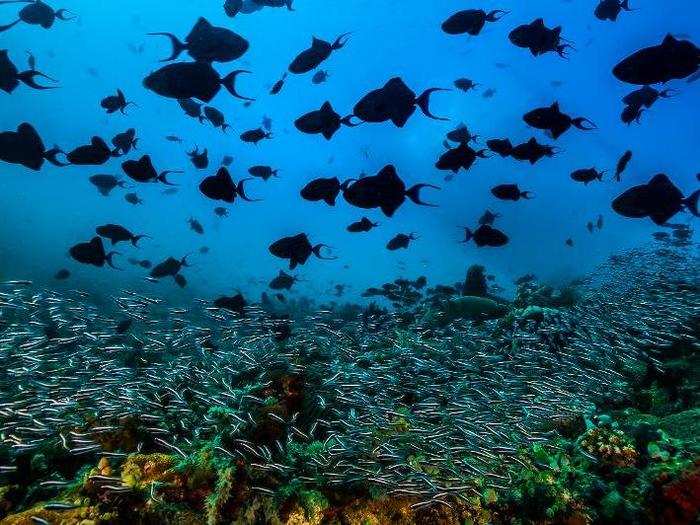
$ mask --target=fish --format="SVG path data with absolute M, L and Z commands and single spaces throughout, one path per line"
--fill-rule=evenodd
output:
M 213 303 L 215 307 L 227 310 L 236 313 L 240 315 L 244 315 L 247 304 L 242 294 L 239 293 L 234 296 L 222 296 L 214 300 Z
M 42 90 L 53 89 L 53 86 L 45 86 L 37 83 L 35 79 L 38 77 L 44 78 L 55 82 L 52 78 L 36 70 L 30 64 L 30 69 L 26 71 L 20 72 L 13 62 L 9 58 L 8 50 L 0 50 L 0 90 L 4 91 L 10 95 L 21 83 L 35 90 Z
M 214 176 L 209 176 L 202 181 L 199 186 L 200 192 L 212 200 L 219 200 L 230 203 L 234 203 L 236 196 L 248 202 L 254 202 L 255 200 L 248 197 L 245 192 L 244 183 L 250 179 L 243 179 L 235 185 L 230 174 L 226 167 L 221 167 Z
M 462 142 L 457 147 L 451 148 L 446 144 L 448 150 L 443 153 L 435 164 L 435 167 L 440 170 L 451 171 L 456 174 L 460 169 L 469 170 L 475 162 L 477 158 L 489 158 L 486 154 L 486 149 L 475 150 L 469 146 L 467 142 Z
M 183 139 L 178 136 L 173 135 L 169 135 L 165 137 L 166 140 L 170 142 L 181 143 L 183 142 Z
M 161 172 L 157 172 L 152 163 L 150 155 L 144 155 L 138 160 L 130 160 L 124 161 L 121 165 L 122 169 L 127 176 L 136 182 L 147 183 L 153 183 L 160 182 L 167 185 L 174 185 L 167 180 L 167 175 L 171 174 L 182 173 L 182 171 L 176 170 L 166 170 Z
M 145 269 L 150 269 L 152 268 L 152 264 L 150 260 L 141 260 L 133 258 L 129 258 L 128 261 L 131 265 L 138 266 Z
M 538 108 L 527 113 L 522 118 L 528 125 L 541 130 L 547 130 L 555 140 L 557 139 L 572 127 L 586 131 L 597 129 L 594 123 L 588 119 L 583 117 L 579 117 L 573 118 L 561 112 L 558 102 L 554 102 L 551 106 Z
M 507 139 L 491 139 L 487 141 L 487 147 L 492 151 L 496 153 L 502 157 L 506 157 L 510 156 L 513 150 L 513 146 L 510 140 L 506 138 Z
M 272 132 L 267 132 L 261 128 L 258 128 L 250 130 L 241 133 L 240 138 L 242 142 L 251 143 L 257 145 L 260 141 L 272 138 Z
M 94 175 L 89 178 L 89 182 L 98 189 L 98 192 L 103 196 L 109 196 L 112 190 L 117 187 L 125 188 L 125 182 L 122 180 L 112 175 L 102 174 Z
M 570 174 L 570 178 L 575 181 L 584 183 L 586 185 L 596 180 L 601 181 L 603 180 L 604 171 L 599 171 L 594 168 L 586 168 L 580 169 L 574 171 Z
M 7 1 L 4 3 L 28 3 L 18 13 L 18 20 L 5 25 L 0 25 L 0 32 L 6 31 L 21 22 L 31 25 L 36 25 L 45 29 L 51 29 L 56 20 L 67 21 L 74 19 L 68 10 L 63 8 L 56 10 L 41 0 L 16 0 L 11 2 Z
M 136 205 L 143 204 L 143 200 L 139 198 L 139 197 L 136 193 L 130 192 L 132 193 L 126 193 L 124 197 L 127 202 L 133 205 Z
M 204 229 L 200 222 L 191 216 L 188 220 L 188 224 L 189 224 L 191 230 L 198 234 L 204 234 Z
M 331 206 L 335 206 L 336 200 L 341 191 L 347 188 L 351 181 L 342 184 L 336 176 L 331 178 L 318 178 L 311 181 L 304 186 L 300 192 L 301 197 L 306 200 L 314 202 L 319 201 L 323 201 Z
M 502 184 L 493 187 L 490 191 L 497 199 L 506 200 L 517 201 L 521 199 L 532 199 L 532 193 L 528 191 L 521 191 L 517 184 Z
M 95 236 L 90 241 L 76 244 L 69 249 L 69 255 L 79 263 L 102 267 L 106 264 L 112 268 L 117 269 L 113 263 L 113 256 L 118 255 L 118 252 L 105 252 L 104 246 L 101 237 Z
M 245 38 L 226 28 L 214 26 L 204 17 L 200 17 L 182 43 L 173 33 L 161 32 L 147 33 L 152 36 L 165 36 L 169 38 L 172 46 L 172 54 L 161 62 L 176 60 L 184 50 L 196 61 L 205 63 L 218 62 L 224 63 L 233 61 L 242 57 L 249 50 L 249 43 Z
M 468 34 L 472 36 L 478 36 L 487 22 L 497 22 L 509 12 L 498 9 L 487 12 L 482 9 L 468 9 L 459 11 L 453 14 L 442 23 L 441 28 L 446 33 L 452 35 Z
M 209 62 L 179 62 L 166 65 L 148 75 L 143 82 L 144 87 L 163 97 L 180 100 L 189 99 L 196 99 L 208 103 L 217 95 L 222 86 L 234 97 L 248 101 L 255 100 L 239 94 L 236 89 L 236 78 L 243 73 L 250 73 L 246 70 L 235 70 L 222 78 Z
M 487 225 L 492 226 L 496 219 L 500 217 L 501 215 L 497 213 L 491 212 L 490 210 L 486 210 L 480 217 L 478 220 L 478 225 Z
M 208 149 L 206 147 L 201 153 L 196 145 L 193 151 L 187 153 L 193 165 L 197 169 L 206 169 L 209 165 L 208 153 Z
M 126 108 L 130 105 L 135 105 L 132 101 L 127 101 L 125 96 L 121 89 L 117 89 L 116 95 L 111 95 L 106 97 L 101 100 L 100 105 L 109 115 L 118 111 L 122 114 L 126 114 Z
M 430 95 L 435 92 L 447 90 L 443 88 L 429 88 L 417 97 L 415 93 L 409 88 L 400 77 L 393 77 L 384 86 L 368 93 L 354 106 L 353 115 L 363 122 L 379 123 L 390 121 L 397 127 L 402 128 L 415 111 L 416 106 L 420 108 L 424 115 L 435 120 L 447 120 L 446 118 L 433 115 L 429 109 Z
M 216 207 L 215 209 L 214 207 L 214 212 L 217 217 L 228 217 L 229 213 L 227 209 L 223 207 Z
M 561 26 L 550 28 L 546 27 L 543 18 L 538 18 L 528 24 L 523 24 L 517 27 L 509 33 L 509 40 L 517 47 L 529 49 L 532 55 L 536 57 L 549 52 L 554 52 L 566 59 L 566 49 L 573 47 L 567 43 L 562 43 L 561 30 Z
M 315 37 L 312 38 L 311 46 L 298 54 L 292 61 L 288 67 L 289 72 L 295 74 L 301 74 L 306 73 L 315 69 L 330 56 L 332 52 L 343 48 L 347 42 L 346 37 L 350 34 L 346 33 L 341 35 L 332 43 L 323 40 Z
M 664 225 L 679 212 L 685 209 L 698 218 L 698 201 L 700 197 L 700 190 L 695 191 L 685 198 L 681 192 L 669 178 L 666 174 L 657 174 L 650 179 L 648 183 L 635 186 L 627 190 L 613 200 L 612 209 L 621 216 L 629 218 L 643 218 L 648 217 L 657 225 Z
M 647 85 L 663 83 L 676 79 L 680 80 L 690 76 L 697 72 L 700 65 L 700 49 L 688 40 L 678 40 L 669 33 L 659 45 L 643 48 L 631 54 L 614 66 L 613 75 L 619 80 L 626 83 L 641 85 Z
M 620 158 L 617 163 L 616 167 L 615 176 L 616 181 L 620 183 L 622 173 L 625 171 L 629 163 L 632 158 L 633 154 L 631 150 L 627 150 Z
M 329 75 L 328 71 L 324 70 L 319 70 L 314 73 L 314 74 L 311 79 L 312 83 L 316 85 L 321 84 L 326 82 L 330 75 Z
M 203 109 L 203 104 L 197 102 L 191 98 L 178 98 L 177 100 L 178 104 L 185 113 L 186 115 L 196 119 L 201 123 L 206 119 L 202 113 Z M 177 140 L 167 139 L 174 142 L 182 142 L 182 140 L 177 137 L 180 140 Z
M 64 268 L 57 271 L 54 275 L 54 279 L 57 280 L 61 281 L 70 278 L 71 274 L 69 270 Z
M 289 269 L 294 270 L 298 265 L 302 265 L 306 263 L 313 253 L 318 259 L 328 260 L 333 260 L 337 258 L 333 256 L 322 256 L 322 248 L 329 248 L 324 244 L 311 245 L 307 234 L 301 233 L 295 235 L 284 237 L 272 243 L 269 247 L 269 252 L 276 257 L 289 260 Z
M 594 10 L 594 14 L 599 20 L 606 21 L 610 21 L 615 22 L 622 10 L 630 12 L 632 10 L 629 6 L 629 0 L 601 0 Z
M 248 171 L 249 174 L 254 177 L 261 178 L 266 181 L 272 177 L 278 177 L 278 169 L 273 169 L 269 166 L 261 165 L 256 165 L 249 168 Z
M 115 157 L 126 155 L 130 152 L 132 148 L 135 149 L 138 142 L 136 135 L 136 131 L 134 128 L 130 128 L 126 131 L 115 135 L 111 142 L 114 147 L 112 151 L 112 156 Z
M 510 152 L 510 156 L 516 160 L 527 161 L 534 165 L 536 163 L 544 157 L 551 157 L 555 155 L 555 148 L 548 145 L 539 144 L 535 138 L 531 138 L 528 142 L 522 143 L 513 147 Z
M 346 116 L 341 118 L 339 114 L 335 112 L 330 103 L 326 100 L 319 110 L 309 112 L 296 119 L 294 123 L 296 128 L 303 133 L 312 134 L 320 134 L 329 141 L 342 126 L 353 127 L 359 124 L 352 122 L 353 115 Z
M 399 233 L 388 242 L 385 248 L 390 251 L 395 251 L 399 249 L 407 249 L 411 241 L 417 239 L 414 233 L 407 234 Z
M 114 245 L 120 242 L 131 242 L 134 247 L 138 247 L 138 241 L 144 238 L 151 238 L 147 235 L 135 235 L 123 226 L 116 224 L 106 224 L 97 227 L 96 232 L 99 236 L 110 240 L 112 245 Z
M 482 224 L 473 231 L 469 228 L 465 228 L 465 239 L 461 242 L 466 243 L 473 240 L 477 247 L 501 247 L 505 245 L 509 242 L 509 238 L 501 231 L 487 224 Z
M 73 165 L 101 165 L 106 163 L 112 156 L 112 151 L 102 138 L 93 135 L 89 144 L 79 146 L 66 154 L 67 161 Z
M 372 221 L 366 217 L 362 217 L 361 221 L 357 221 L 350 224 L 346 229 L 348 232 L 355 233 L 368 232 L 372 229 L 379 226 L 379 224 Z
M 279 274 L 270 281 L 268 285 L 269 288 L 275 290 L 290 290 L 294 284 L 298 281 L 298 278 L 280 270 Z
M 273 85 L 270 91 L 270 95 L 276 95 L 280 93 L 284 86 L 287 77 L 287 73 L 285 72 L 281 78 L 276 82 Z
M 420 199 L 420 190 L 427 188 L 440 189 L 439 187 L 431 184 L 419 183 L 407 189 L 405 184 L 399 177 L 393 165 L 387 165 L 375 175 L 366 177 L 346 183 L 342 189 L 344 198 L 348 203 L 357 207 L 367 209 L 380 208 L 387 217 L 392 217 L 396 211 L 404 202 L 407 197 L 416 204 L 424 206 L 435 206 Z
M 225 122 L 225 117 L 223 113 L 219 110 L 211 106 L 205 106 L 203 109 L 204 116 L 215 128 L 220 129 L 225 133 L 231 126 Z

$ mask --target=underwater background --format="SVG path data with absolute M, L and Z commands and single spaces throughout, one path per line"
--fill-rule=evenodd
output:
M 19 71 L 35 69 L 48 76 L 35 82 L 55 89 L 35 90 L 24 84 L 0 96 L 0 132 L 29 121 L 45 143 L 67 152 L 97 136 L 105 140 L 134 127 L 138 141 L 128 154 L 91 166 L 44 164 L 39 171 L 1 161 L 0 167 L 0 524 L 190 523 L 379 524 L 621 523 L 693 525 L 700 517 L 700 263 L 694 213 L 682 209 L 665 224 L 620 216 L 610 205 L 624 191 L 664 172 L 687 199 L 699 188 L 700 85 L 696 75 L 654 87 L 671 90 L 631 124 L 622 123 L 623 98 L 638 87 L 618 81 L 611 71 L 624 57 L 667 36 L 700 43 L 700 4 L 683 0 L 633 0 L 614 23 L 593 16 L 598 0 L 484 0 L 476 5 L 459 0 L 301 0 L 228 16 L 221 0 L 88 2 L 51 0 L 68 11 L 48 29 L 22 22 L 0 33 L 0 44 Z M 175 101 L 146 88 L 144 78 L 165 65 L 172 48 L 168 38 L 147 33 L 170 32 L 183 41 L 199 17 L 238 33 L 251 44 L 241 59 L 213 65 L 221 75 L 243 68 L 235 89 L 255 101 L 245 103 L 222 88 L 209 104 L 224 112 L 227 131 L 187 116 Z M 331 140 L 297 130 L 295 120 L 329 101 L 341 117 L 351 114 L 357 101 L 397 76 L 418 95 L 431 87 L 430 111 L 445 120 L 430 119 L 418 109 L 400 129 L 390 122 L 342 126 Z M 392 163 L 407 187 L 425 182 L 421 197 L 430 207 L 405 200 L 394 215 L 352 206 L 340 193 L 334 206 L 301 198 L 301 188 L 320 176 L 362 180 Z M 68 251 L 110 222 L 148 238 L 104 246 L 117 268 L 79 263 Z M 563 57 L 554 52 L 536 56 L 509 41 L 509 32 L 540 17 L 572 46 Z M 447 134 L 463 123 L 478 137 L 470 146 L 485 156 L 458 173 L 436 169 Z M 523 122 L 524 113 L 556 102 L 566 114 L 595 122 L 594 130 L 571 129 L 557 140 Z M 293 270 L 268 249 L 274 241 L 303 232 L 328 248 Z M 291 61 L 317 37 L 332 43 L 347 32 L 346 43 L 311 73 L 284 75 Z M 218 202 L 204 196 L 199 184 L 227 163 L 234 181 L 244 180 L 248 201 Z M 486 140 L 507 137 L 516 145 L 532 138 L 557 149 L 533 165 L 489 152 Z M 446 34 L 440 27 L 451 14 L 469 8 L 506 12 L 475 36 Z M 167 177 L 177 186 L 138 183 L 125 175 L 120 163 L 149 154 L 157 170 L 182 170 Z M 494 225 L 509 237 L 504 247 L 480 247 L 464 238 L 488 209 L 499 215 Z M 169 258 L 187 258 L 186 286 L 150 276 L 152 267 Z M 495 198 L 490 189 L 509 182 L 533 195 L 515 202 Z M 108 115 L 100 102 L 120 89 L 132 105 Z M 89 178 L 112 174 L 124 184 L 102 196 Z M 0 24 L 11 24 L 27 3 L 0 2 Z M 271 137 L 253 145 L 238 137 L 271 121 Z M 569 174 L 584 167 L 604 171 L 601 181 L 574 182 Z M 366 233 L 349 233 L 346 227 L 364 216 L 379 224 Z M 387 250 L 387 242 L 398 234 L 416 234 L 407 249 Z M 269 286 L 281 270 L 299 279 L 284 291 Z M 197 170 L 187 153 L 207 148 L 209 167 Z M 256 164 L 279 170 L 267 181 L 247 173 Z M 618 181 L 615 166 L 628 149 L 634 155 Z M 477 84 L 464 92 L 454 84 L 462 77 Z M 329 72 L 325 82 L 311 82 L 317 70 Z M 124 198 L 132 191 L 143 201 L 134 205 Z M 190 218 L 201 223 L 203 234 L 192 230 Z M 192 61 L 185 49 L 177 62 Z

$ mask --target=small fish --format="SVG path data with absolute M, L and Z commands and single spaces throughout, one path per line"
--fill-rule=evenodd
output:
M 71 275 L 70 271 L 64 268 L 57 271 L 54 275 L 54 279 L 59 280 L 64 280 L 68 279 Z
M 133 205 L 136 205 L 143 204 L 143 200 L 139 198 L 138 194 L 131 192 L 133 193 L 127 193 L 124 197 L 127 202 Z
M 243 132 L 240 136 L 240 138 L 243 142 L 250 143 L 257 145 L 261 141 L 265 139 L 272 139 L 272 132 L 267 132 L 261 128 L 256 129 L 250 130 Z
M 188 218 L 188 223 L 191 229 L 198 234 L 204 234 L 204 231 L 203 227 L 199 221 L 192 217 Z
M 399 249 L 407 249 L 411 241 L 419 238 L 413 233 L 407 234 L 399 233 L 389 241 L 386 246 L 387 250 L 391 251 L 395 251 Z
M 628 164 L 632 158 L 633 154 L 631 150 L 627 150 L 620 158 L 616 166 L 615 178 L 617 182 L 621 182 L 621 176 L 627 167 Z

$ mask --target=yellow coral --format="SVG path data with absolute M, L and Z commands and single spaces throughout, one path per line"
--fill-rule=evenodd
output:
M 122 468 L 121 476 L 123 484 L 140 489 L 144 489 L 154 482 L 170 483 L 176 480 L 177 476 L 171 469 L 175 466 L 176 462 L 172 456 L 165 454 L 136 454 L 128 457 Z

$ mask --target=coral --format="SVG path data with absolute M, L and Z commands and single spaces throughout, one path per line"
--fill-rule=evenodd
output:
M 121 470 L 121 476 L 123 484 L 142 490 L 149 488 L 152 483 L 172 483 L 179 481 L 176 473 L 172 470 L 177 463 L 174 457 L 166 454 L 135 454 L 128 457 Z
M 697 522 L 700 517 L 700 459 L 693 467 L 674 479 L 670 479 L 665 474 L 655 481 L 657 485 L 655 502 L 658 513 L 657 522 L 669 525 L 690 525 Z
M 692 448 L 696 450 L 700 449 L 700 408 L 695 408 L 678 413 L 669 415 L 660 419 L 659 426 L 671 436 L 688 442 Z
M 614 467 L 631 467 L 635 465 L 639 455 L 631 440 L 620 430 L 599 426 L 589 430 L 581 437 L 580 444 L 583 449 L 596 458 L 600 460 L 603 465 Z

